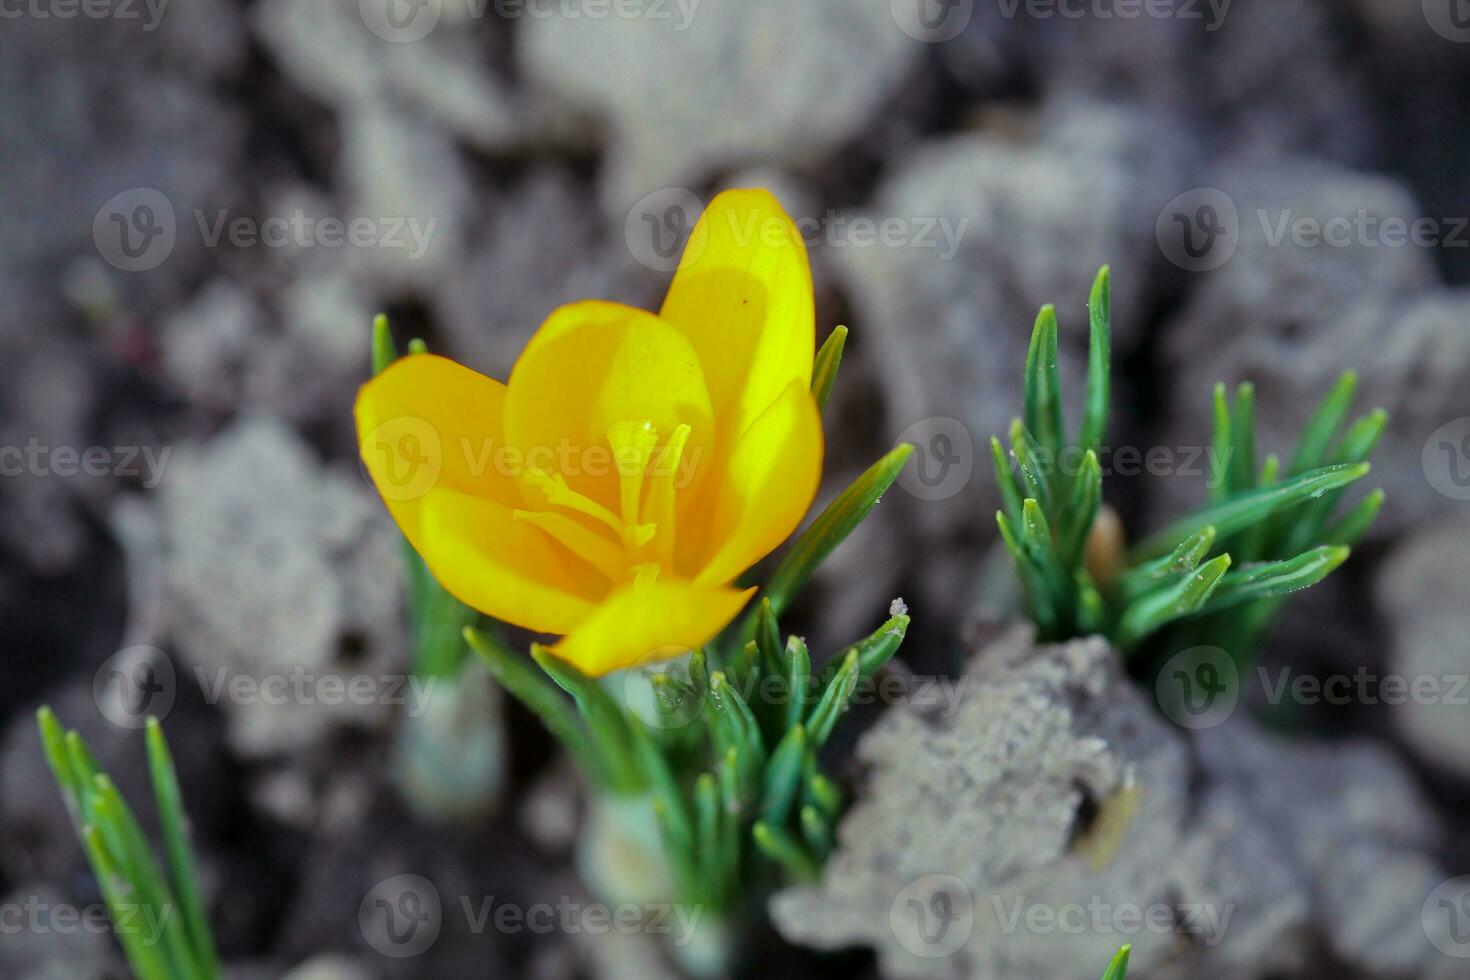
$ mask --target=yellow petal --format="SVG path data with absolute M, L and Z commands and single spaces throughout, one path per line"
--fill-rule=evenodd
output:
M 359 389 L 355 408 L 360 454 L 380 494 L 389 501 L 408 501 L 424 496 L 432 487 L 441 486 L 515 505 L 520 497 L 503 453 L 502 415 L 507 386 L 442 357 L 422 353 L 402 358 Z
M 577 568 L 542 531 L 528 523 L 514 519 L 514 510 L 497 502 L 464 494 L 447 488 L 436 488 L 418 500 L 405 503 L 389 501 L 390 511 L 438 581 L 460 601 L 494 618 L 538 632 L 565 634 L 587 620 L 608 588 L 590 569 Z M 411 517 L 399 515 L 403 509 L 415 511 Z
M 727 583 L 779 546 L 797 528 L 815 496 L 819 484 L 824 447 L 820 413 L 806 383 L 794 380 L 739 438 L 731 452 L 720 482 L 708 488 L 713 500 L 703 551 L 707 557 L 695 580 L 710 584 Z
M 616 590 L 591 616 L 553 648 L 555 653 L 593 677 L 638 664 L 673 658 L 708 642 L 736 616 L 755 590 L 740 590 L 719 586 L 703 586 L 683 581 L 662 578 L 651 584 L 628 584 Z
M 811 274 L 806 249 L 797 228 L 772 195 L 766 190 L 730 190 L 717 195 L 705 209 L 692 234 L 659 315 L 682 329 L 700 356 L 722 439 L 744 431 L 794 380 L 810 385 L 814 355 L 814 311 Z
M 505 403 L 505 430 L 508 440 L 524 452 L 528 463 L 562 473 L 571 487 L 618 514 L 621 510 L 617 465 L 608 444 L 608 433 L 621 423 L 648 423 L 663 436 L 686 424 L 691 427 L 691 444 L 706 448 L 713 440 L 712 412 L 703 372 L 694 348 L 675 328 L 649 313 L 613 303 L 585 302 L 562 307 L 553 313 L 527 347 L 512 372 Z
M 502 411 L 506 386 L 446 359 L 430 355 L 414 355 L 402 359 L 360 389 L 355 409 L 362 460 L 397 524 L 443 586 L 468 605 L 497 618 L 537 631 L 565 633 L 583 620 L 608 586 L 593 573 L 561 555 L 541 531 L 513 519 L 513 507 L 521 505 L 517 486 L 503 458 Z

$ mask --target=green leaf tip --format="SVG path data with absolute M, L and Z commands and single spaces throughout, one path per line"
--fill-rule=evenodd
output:
M 811 388 L 816 399 L 819 410 L 824 410 L 830 398 L 840 366 L 849 331 L 846 326 L 838 325 L 832 332 L 818 351 L 815 360 Z
M 1131 952 L 1131 944 L 1125 944 L 1117 953 L 1103 976 L 1102 980 L 1125 980 Z
M 374 376 L 380 374 L 398 358 L 398 353 L 392 337 L 388 316 L 380 313 L 374 319 L 372 327 L 371 355 L 372 359 L 372 372 Z

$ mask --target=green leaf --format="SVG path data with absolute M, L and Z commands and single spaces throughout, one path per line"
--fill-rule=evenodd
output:
M 796 540 L 763 590 L 777 616 L 783 614 L 797 592 L 809 579 L 823 560 L 859 525 L 897 478 L 913 450 L 912 445 L 902 444 L 891 451 L 861 475 L 828 506 Z M 753 617 L 749 622 L 749 629 L 754 630 Z
M 1270 521 L 1263 521 L 1255 524 L 1240 533 L 1233 554 L 1243 561 L 1255 561 L 1264 557 L 1266 545 L 1270 538 L 1270 533 L 1272 529 Z M 1258 487 L 1268 487 L 1276 484 L 1279 473 L 1279 458 L 1274 454 L 1268 454 L 1261 468 L 1257 483 Z
M 1375 489 L 1323 534 L 1324 544 L 1333 545 L 1355 546 L 1362 538 L 1375 520 L 1385 501 L 1385 492 L 1381 489 Z
M 1002 541 L 1015 561 L 1019 578 L 1030 604 L 1031 614 L 1044 635 L 1052 635 L 1059 627 L 1059 614 L 1055 601 L 1043 575 L 1026 548 L 1021 543 L 1020 537 L 1004 511 L 997 511 L 996 519 Z
M 1011 457 L 1007 455 L 999 439 L 992 435 L 990 442 L 993 467 L 1005 514 L 1014 522 L 1019 522 L 1021 514 L 1022 497 L 1016 482 L 1016 475 L 1011 468 Z
M 66 743 L 66 734 L 49 706 L 43 706 L 37 710 L 37 719 L 45 758 L 62 792 L 64 801 L 75 826 L 80 830 L 81 822 L 79 791 L 79 781 L 72 769 Z
M 95 779 L 97 824 L 134 892 L 132 898 L 159 917 L 177 905 L 158 865 L 146 836 L 110 778 L 99 774 Z M 176 923 L 174 927 L 162 927 L 161 936 L 166 956 L 175 969 L 174 976 L 187 978 L 198 977 L 201 973 L 194 959 L 194 953 L 187 943 L 187 932 Z
M 1323 546 L 1287 560 L 1263 563 L 1242 567 L 1224 576 L 1202 611 L 1215 612 L 1258 599 L 1279 597 L 1317 584 L 1347 559 L 1351 550 L 1346 546 L 1331 547 Z
M 1321 498 L 1306 505 L 1288 529 L 1283 547 L 1285 554 L 1297 553 L 1318 542 L 1320 534 L 1341 502 L 1344 491 L 1338 490 L 1324 494 Z M 1388 416 L 1382 409 L 1376 409 L 1354 422 L 1344 434 L 1332 454 L 1332 463 L 1347 464 L 1366 461 L 1378 444 L 1386 427 Z
M 1128 607 L 1120 622 L 1118 644 L 1125 649 L 1130 649 L 1145 637 L 1171 621 L 1191 614 L 1202 608 L 1232 563 L 1228 553 L 1207 562 L 1178 582 L 1164 587 L 1139 599 Z
M 769 859 L 780 866 L 795 879 L 802 881 L 815 880 L 820 872 L 817 865 L 805 852 L 795 837 L 783 829 L 758 821 L 752 827 L 752 837 L 758 849 Z
M 1254 386 L 1246 381 L 1238 386 L 1230 424 L 1233 451 L 1228 468 L 1230 493 L 1242 492 L 1256 487 L 1256 468 Z
M 865 678 L 872 677 L 895 656 L 905 637 L 911 618 L 905 611 L 891 617 L 872 634 L 854 646 L 858 657 L 858 675 Z
M 374 376 L 380 374 L 398 358 L 398 353 L 392 337 L 388 317 L 384 314 L 378 314 L 374 320 L 372 330 L 371 355 L 372 359 L 372 372 Z
M 1115 956 L 1101 980 L 1125 980 L 1132 945 L 1124 945 Z
M 1064 608 L 1069 593 L 1070 577 L 1064 569 L 1057 553 L 1048 522 L 1038 501 L 1029 498 L 1023 502 L 1021 530 L 1021 544 L 1040 572 L 1043 581 L 1057 605 Z
M 1102 483 L 1100 464 L 1095 452 L 1089 448 L 1084 455 L 1082 465 L 1073 484 L 1070 498 L 1061 517 L 1057 550 L 1064 568 L 1075 569 L 1082 565 L 1087 538 L 1101 505 Z
M 745 762 L 754 770 L 758 771 L 765 765 L 765 749 L 758 724 L 746 701 L 730 684 L 723 672 L 716 671 L 710 678 L 709 702 L 715 720 L 723 725 L 728 734 L 729 742 L 738 748 Z
M 766 768 L 763 794 L 760 806 L 761 819 L 769 824 L 778 825 L 785 823 L 803 776 L 808 750 L 808 743 L 805 726 L 798 724 L 789 730 L 772 754 L 770 762 Z
M 136 918 L 137 901 L 132 889 L 108 848 L 98 827 L 89 825 L 81 829 L 81 840 L 114 923 Z M 139 933 L 118 931 L 117 937 L 132 970 L 138 980 L 174 980 L 176 975 L 171 968 L 162 945 L 148 942 Z
M 712 773 L 704 772 L 696 778 L 694 791 L 697 855 L 703 863 L 705 877 L 714 882 L 723 878 L 725 869 L 722 858 L 723 848 L 721 841 L 721 819 L 718 784 Z M 720 890 L 727 884 L 722 882 Z
M 629 727 L 634 748 L 637 752 L 652 798 L 663 805 L 672 851 L 693 854 L 695 846 L 695 831 L 693 819 L 681 790 L 667 759 L 642 725 L 635 721 Z
M 1110 267 L 1105 265 L 1100 270 L 1092 287 L 1089 302 L 1090 339 L 1085 411 L 1079 441 L 1084 450 L 1101 451 L 1106 434 L 1110 409 L 1111 320 L 1112 322 Z
M 1216 538 L 1216 529 L 1211 525 L 1207 525 L 1187 537 L 1169 554 L 1126 571 L 1123 576 L 1121 590 L 1125 601 L 1130 601 L 1158 586 L 1163 581 L 1183 575 L 1194 570 L 1211 550 Z
M 816 856 L 818 861 L 825 861 L 833 847 L 831 827 L 815 806 L 808 805 L 802 807 L 799 817 L 803 838 L 809 851 Z
M 824 744 L 834 728 L 839 717 L 846 710 L 848 702 L 855 690 L 858 679 L 858 655 L 856 650 L 849 650 L 840 667 L 827 686 L 808 719 L 807 725 L 809 740 L 813 748 L 819 748 Z
M 146 742 L 150 773 L 168 866 L 169 883 L 178 903 L 194 959 L 204 973 L 213 976 L 219 973 L 218 957 L 198 886 L 197 861 L 188 839 L 187 820 L 175 766 L 160 724 L 156 718 L 149 717 L 146 724 Z
M 1370 471 L 1369 463 L 1328 466 L 1290 478 L 1278 484 L 1233 496 L 1221 503 L 1194 513 L 1150 536 L 1137 549 L 1137 556 L 1148 558 L 1173 549 L 1174 543 L 1208 525 L 1214 525 L 1221 538 L 1228 537 L 1250 526 L 1324 493 L 1347 486 Z
M 811 389 L 816 399 L 819 410 L 824 410 L 829 400 L 838 373 L 848 334 L 848 327 L 839 325 L 832 332 L 817 352 L 814 365 Z
M 519 656 L 491 637 L 467 626 L 462 633 L 470 648 L 481 658 L 497 682 L 540 719 L 545 726 L 562 744 L 590 780 L 606 786 L 611 778 L 574 707 L 543 674 L 534 670 Z
M 840 812 L 842 803 L 840 791 L 831 780 L 819 773 L 814 773 L 807 778 L 805 798 L 810 804 L 816 806 L 827 819 L 834 819 Z
M 783 675 L 783 646 L 781 642 L 779 624 L 773 608 L 768 597 L 762 597 L 756 612 L 756 622 L 755 637 L 760 653 L 762 668 L 766 674 L 779 677 Z
M 1216 383 L 1213 392 L 1213 424 L 1211 468 L 1208 486 L 1210 503 L 1218 504 L 1229 498 L 1231 490 L 1230 481 L 1230 462 L 1234 455 L 1234 445 L 1232 435 L 1232 418 L 1224 383 Z
M 805 712 L 812 686 L 810 653 L 803 639 L 793 635 L 788 640 L 785 652 L 784 676 L 787 683 L 787 702 L 783 728 L 789 729 L 798 724 Z
M 1357 381 L 1357 374 L 1352 370 L 1342 374 L 1334 386 L 1324 398 L 1304 429 L 1288 470 L 1288 475 L 1295 475 L 1322 466 L 1326 460 L 1328 451 L 1337 432 L 1346 418 L 1351 406 Z
M 1023 397 L 1025 427 L 1054 457 L 1060 453 L 1063 446 L 1060 382 L 1058 368 L 1058 328 L 1054 306 L 1047 304 L 1040 309 L 1031 337 L 1024 376 Z
M 1052 467 L 1056 460 L 1055 456 L 1047 458 L 1032 436 L 1018 420 L 1013 420 L 1010 433 L 1013 453 L 1018 465 L 1026 497 L 1034 498 L 1046 509 L 1050 508 L 1052 501 L 1051 484 Z
M 410 340 L 408 344 L 407 351 L 409 355 L 418 355 L 428 353 L 428 349 L 424 339 L 416 337 Z

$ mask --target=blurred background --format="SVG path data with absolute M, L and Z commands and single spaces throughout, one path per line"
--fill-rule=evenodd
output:
M 199 843 L 208 898 L 226 959 L 243 978 L 675 976 L 647 937 L 480 929 L 448 912 L 433 945 L 410 959 L 383 952 L 358 917 L 376 882 L 407 871 L 433 879 L 449 910 L 465 895 L 529 905 L 583 896 L 570 856 L 579 806 L 575 781 L 531 716 L 488 692 L 474 713 L 495 770 L 483 819 L 445 827 L 408 810 L 386 774 L 413 692 L 384 690 L 364 704 L 220 693 L 231 680 L 403 675 L 409 658 L 398 535 L 358 467 L 350 403 L 368 371 L 371 316 L 386 310 L 395 331 L 500 379 L 549 309 L 588 296 L 656 308 L 700 205 L 723 186 L 769 186 L 798 221 L 815 268 L 819 338 L 840 322 L 853 329 L 832 410 L 823 502 L 900 438 L 921 449 L 907 477 L 825 569 L 790 624 L 824 651 L 874 628 L 901 594 L 916 616 L 904 660 L 930 673 L 958 672 L 970 652 L 968 627 L 984 609 L 996 505 L 986 441 L 1017 413 L 1025 345 L 1039 305 L 1057 304 L 1066 378 L 1079 382 L 1085 362 L 1087 289 L 1102 263 L 1114 270 L 1116 405 L 1111 442 L 1157 460 L 1107 473 L 1106 493 L 1134 535 L 1203 500 L 1211 386 L 1254 380 L 1262 449 L 1285 453 L 1315 402 L 1345 368 L 1360 371 L 1359 404 L 1392 413 L 1371 478 L 1389 500 L 1372 537 L 1341 572 L 1291 604 L 1264 661 L 1305 678 L 1356 677 L 1346 697 L 1294 703 L 1287 727 L 1325 747 L 1300 773 L 1368 752 L 1336 788 L 1242 818 L 1302 827 L 1286 858 L 1298 880 L 1265 897 L 1228 966 L 1201 961 L 1194 977 L 1463 977 L 1470 968 L 1470 845 L 1470 691 L 1449 693 L 1470 664 L 1470 3 L 1443 0 L 0 0 L 0 640 L 10 672 L 0 690 L 0 907 L 31 911 L 96 904 L 98 895 L 39 752 L 32 710 L 43 701 L 84 733 L 130 797 L 145 798 L 141 735 L 105 692 L 115 665 L 150 657 Z M 0 977 L 125 976 L 106 933 L 23 927 L 0 940 Z M 869 952 L 820 955 L 765 928 L 746 968 L 770 976 L 895 975 Z M 1033 974 L 979 958 L 912 976 L 1074 976 L 1070 960 Z M 1379 690 L 1385 676 L 1437 678 L 1439 697 L 1396 705 Z

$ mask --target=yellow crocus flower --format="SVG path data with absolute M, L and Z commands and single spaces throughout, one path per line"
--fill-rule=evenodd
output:
M 752 594 L 730 583 L 792 534 L 813 500 L 820 477 L 823 443 L 819 411 L 810 390 L 814 353 L 814 313 L 810 266 L 799 232 L 772 195 L 762 190 L 733 190 L 718 195 L 700 216 L 659 314 L 608 302 L 586 301 L 556 309 L 529 341 L 504 385 L 442 357 L 422 353 L 402 358 L 361 389 L 355 409 L 362 458 L 399 527 L 443 586 L 467 605 L 505 622 L 562 637 L 553 651 L 595 676 L 706 643 L 734 618 Z

